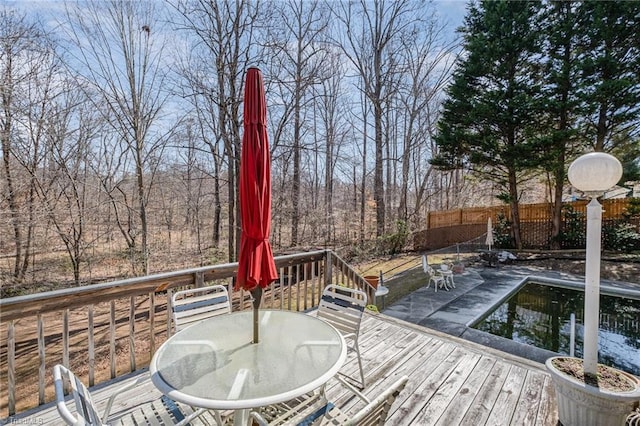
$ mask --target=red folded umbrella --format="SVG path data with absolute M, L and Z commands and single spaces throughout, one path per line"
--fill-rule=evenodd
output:
M 244 103 L 244 133 L 242 143 L 240 170 L 240 182 L 241 240 L 237 278 L 235 290 L 244 289 L 252 292 L 254 300 L 254 343 L 258 343 L 258 310 L 263 289 L 278 277 L 269 240 L 271 216 L 271 188 L 269 143 L 266 128 L 266 99 L 261 71 L 256 68 L 249 68 L 246 77 Z

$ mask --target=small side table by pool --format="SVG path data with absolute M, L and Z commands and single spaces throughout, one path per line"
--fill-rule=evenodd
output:
M 386 287 L 382 285 L 378 286 L 375 293 L 375 297 L 382 297 L 382 309 L 384 309 L 385 305 L 385 296 L 389 293 L 389 289 Z

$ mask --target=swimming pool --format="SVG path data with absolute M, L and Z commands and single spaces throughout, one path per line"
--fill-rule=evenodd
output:
M 571 314 L 575 314 L 575 356 L 582 357 L 583 340 L 584 292 L 579 288 L 580 284 L 569 281 L 554 280 L 550 283 L 535 277 L 528 277 L 519 287 L 472 324 L 473 328 L 522 343 L 564 354 L 570 354 Z M 640 292 L 629 291 L 621 292 L 612 288 L 601 288 L 600 304 L 599 362 L 640 376 Z

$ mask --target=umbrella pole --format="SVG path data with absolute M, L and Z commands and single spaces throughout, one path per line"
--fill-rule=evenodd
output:
M 259 306 L 261 301 L 262 293 L 262 287 L 258 286 L 251 291 L 254 300 L 253 301 L 253 343 L 259 343 Z

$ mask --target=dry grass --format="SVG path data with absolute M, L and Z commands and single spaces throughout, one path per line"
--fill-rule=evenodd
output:
M 516 252 L 518 259 L 516 263 L 525 266 L 529 265 L 580 276 L 584 276 L 584 252 L 524 252 Z M 601 278 L 609 280 L 640 284 L 640 253 L 636 254 L 605 253 L 602 257 L 601 264 Z M 397 256 L 373 259 L 354 264 L 354 268 L 363 275 L 377 275 L 382 271 L 384 279 L 389 279 L 397 274 L 413 268 L 421 266 L 421 253 L 404 253 Z M 428 254 L 428 262 L 434 264 L 453 261 L 456 255 L 448 254 Z M 460 259 L 468 265 L 474 263 L 479 259 L 476 253 L 460 253 Z

